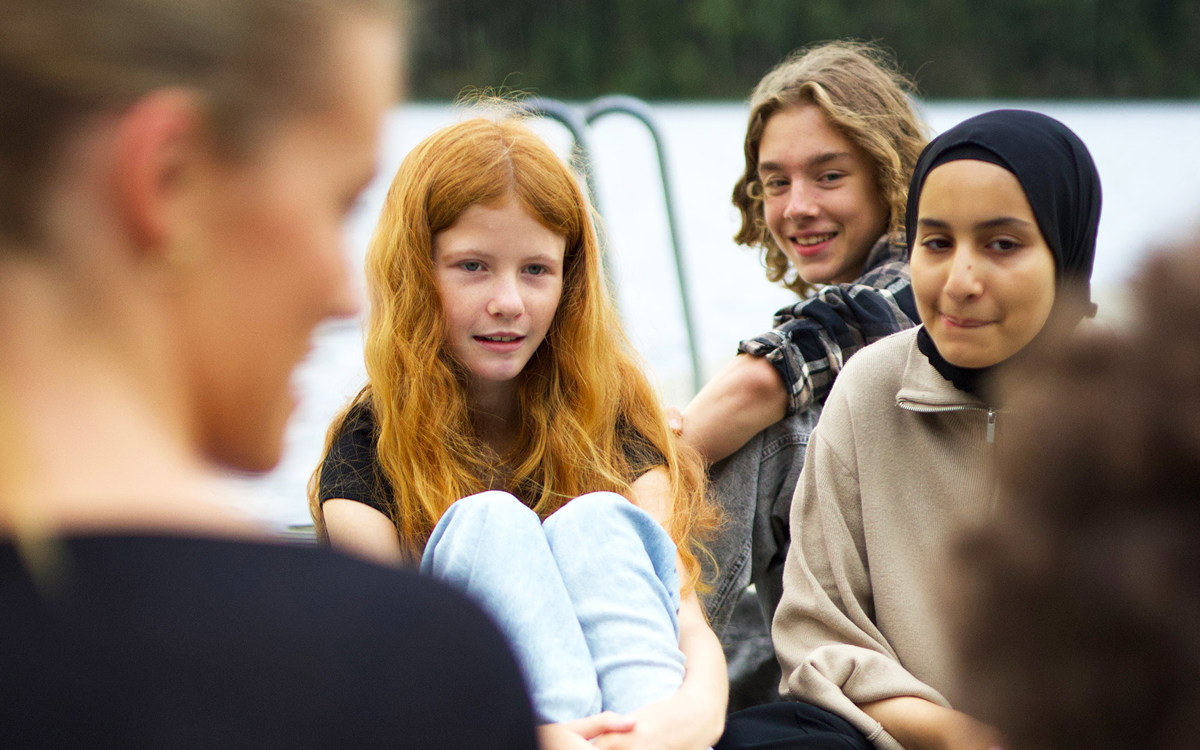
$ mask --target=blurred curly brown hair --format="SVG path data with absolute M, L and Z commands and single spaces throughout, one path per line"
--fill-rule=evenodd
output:
M 969 581 L 958 620 L 957 637 L 970 711 L 1000 728 L 1007 738 L 1006 750 L 1173 748 L 1193 746 L 1200 719 L 1200 246 L 1189 253 L 1159 256 L 1148 265 L 1136 288 L 1136 316 L 1128 335 L 1079 338 L 1031 363 L 1015 387 L 1021 406 L 1001 458 L 1001 512 L 993 525 L 967 540 L 959 552 Z
M 928 139 L 927 128 L 910 101 L 916 85 L 901 72 L 889 54 L 875 45 L 853 41 L 830 41 L 803 48 L 792 53 L 763 77 L 750 96 L 750 113 L 744 142 L 745 170 L 733 188 L 732 201 L 741 214 L 741 226 L 733 238 L 738 244 L 760 248 L 768 279 L 805 296 L 813 287 L 799 277 L 771 236 L 765 224 L 762 187 L 758 175 L 758 152 L 767 120 L 779 110 L 802 103 L 818 105 L 832 124 L 870 156 L 876 167 L 875 179 L 889 210 L 889 232 L 902 237 L 908 184 L 917 159 Z

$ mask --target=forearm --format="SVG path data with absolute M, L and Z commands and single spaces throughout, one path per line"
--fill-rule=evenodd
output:
M 700 391 L 688 405 L 683 414 L 681 438 L 699 451 L 710 464 L 731 455 L 756 434 L 786 416 L 787 392 L 782 379 L 771 363 L 764 358 L 743 354 L 738 356 Z
M 683 600 L 679 614 L 680 632 L 680 649 L 686 657 L 685 678 L 675 697 L 681 705 L 691 708 L 694 713 L 689 722 L 694 746 L 706 747 L 716 742 L 723 730 L 729 691 L 727 667 L 720 642 L 704 617 L 698 598 L 693 592 Z
M 993 728 L 963 713 L 914 696 L 902 696 L 861 704 L 860 709 L 876 721 L 907 750 L 990 750 L 999 746 L 999 735 Z

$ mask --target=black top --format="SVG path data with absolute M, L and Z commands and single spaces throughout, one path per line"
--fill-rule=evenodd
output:
M 32 568 L 8 540 L 0 540 L 0 747 L 65 747 L 180 748 L 287 747 L 536 748 L 531 707 L 513 657 L 492 623 L 471 603 L 436 582 L 315 548 L 151 535 L 65 538 L 52 552 L 51 562 Z
M 351 500 L 363 503 L 391 517 L 389 509 L 393 490 L 390 482 L 384 474 L 377 460 L 378 427 L 371 408 L 364 402 L 351 408 L 346 417 L 341 430 L 332 443 L 322 465 L 318 497 L 320 502 L 335 498 Z M 637 478 L 651 469 L 666 464 L 663 455 L 640 434 L 631 429 L 620 430 L 627 437 L 623 442 L 625 456 L 632 470 L 631 480 Z

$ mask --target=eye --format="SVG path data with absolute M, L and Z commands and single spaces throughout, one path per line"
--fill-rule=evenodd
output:
M 483 270 L 483 265 L 479 261 L 471 260 L 458 262 L 458 267 L 467 272 L 475 272 Z
M 830 185 L 835 184 L 841 181 L 847 176 L 846 173 L 838 172 L 825 172 L 818 176 L 817 180 L 819 184 Z
M 778 194 L 787 189 L 788 184 L 788 180 L 784 177 L 776 175 L 763 178 L 762 182 L 765 192 L 771 194 Z
M 931 236 L 920 239 L 919 244 L 928 251 L 936 253 L 943 252 L 950 250 L 952 246 L 950 241 L 946 238 L 939 236 Z
M 549 269 L 547 266 L 540 264 L 530 264 L 525 267 L 525 272 L 534 276 L 540 276 L 549 273 Z
M 1020 242 L 1012 238 L 996 238 L 986 246 L 1001 253 L 1010 253 L 1018 249 L 1022 246 Z

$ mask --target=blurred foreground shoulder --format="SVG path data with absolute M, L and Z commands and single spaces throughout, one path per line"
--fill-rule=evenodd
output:
M 516 661 L 495 626 L 475 605 L 439 582 L 318 548 L 167 536 L 130 534 L 62 539 L 58 544 L 57 579 L 48 588 L 13 546 L 0 539 L 0 609 L 5 612 L 6 641 L 0 659 L 0 746 L 181 747 L 373 747 L 535 749 L 532 709 Z
M 326 667 L 335 678 L 345 669 L 346 684 L 329 683 L 327 700 L 346 704 L 344 711 L 358 716 L 353 725 L 344 727 L 356 745 L 426 748 L 537 748 L 532 709 L 521 673 L 509 646 L 488 616 L 465 596 L 438 582 L 410 571 L 387 568 L 324 550 L 315 551 L 322 558 L 306 581 L 320 601 L 313 602 L 326 616 L 315 618 L 327 627 Z

